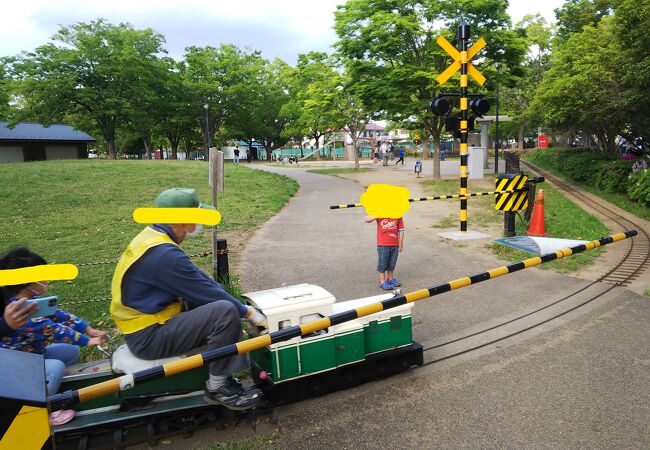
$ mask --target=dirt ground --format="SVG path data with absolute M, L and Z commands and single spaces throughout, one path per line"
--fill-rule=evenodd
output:
M 434 233 L 459 230 L 459 216 L 460 208 L 458 199 L 449 199 L 412 203 L 405 220 L 408 231 Z M 451 176 L 444 176 L 443 180 L 450 180 L 456 183 L 453 189 L 444 192 L 435 191 L 426 186 L 426 182 L 433 179 L 429 176 L 417 178 L 411 171 L 393 170 L 389 168 L 378 167 L 368 172 L 339 174 L 337 176 L 355 181 L 367 188 L 370 184 L 383 183 L 405 187 L 410 191 L 411 197 L 422 197 L 440 195 L 458 194 L 459 178 Z M 482 239 L 455 241 L 438 236 L 439 241 L 447 245 L 466 248 L 470 251 L 482 252 L 492 254 L 491 250 L 484 247 L 494 239 L 502 236 L 504 225 L 500 222 L 491 223 L 482 219 L 478 225 L 473 219 L 475 214 L 484 215 L 488 208 L 482 207 L 477 208 L 474 202 L 481 201 L 485 205 L 486 197 L 468 198 L 468 230 L 483 233 L 491 237 Z M 494 180 L 490 175 L 484 178 L 468 180 L 470 192 L 489 191 L 494 190 Z M 359 199 L 348 199 L 353 202 Z

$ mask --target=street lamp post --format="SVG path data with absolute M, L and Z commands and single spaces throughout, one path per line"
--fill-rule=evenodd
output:
M 204 155 L 206 161 L 209 157 L 210 137 L 209 133 L 208 112 L 209 106 L 207 103 L 202 106 L 204 106 L 205 114 L 205 137 L 204 144 L 205 142 Z

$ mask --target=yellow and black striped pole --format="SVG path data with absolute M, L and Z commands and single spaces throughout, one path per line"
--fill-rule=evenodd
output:
M 468 23 L 464 21 L 458 27 L 458 38 L 460 42 L 460 53 L 461 57 L 460 62 L 460 119 L 459 123 L 460 139 L 460 222 L 460 233 L 467 233 L 467 200 L 466 196 L 467 192 L 468 168 L 468 82 L 468 41 L 470 37 L 470 27 Z
M 165 377 L 190 370 L 212 362 L 266 347 L 272 344 L 288 340 L 375 313 L 434 296 L 531 267 L 635 236 L 639 233 L 635 229 L 597 240 L 512 264 L 467 277 L 461 278 L 442 284 L 412 292 L 350 310 L 328 316 L 312 322 L 286 328 L 279 331 L 208 351 L 170 363 L 137 372 L 73 391 L 67 391 L 47 398 L 52 410 L 72 407 L 75 403 L 82 403 L 106 395 L 131 388 L 151 380 Z
M 457 199 L 462 198 L 495 195 L 508 194 L 518 192 L 527 192 L 527 189 L 516 189 L 514 190 L 490 191 L 485 192 L 471 193 L 466 193 L 465 195 L 455 194 L 435 196 L 412 198 L 407 199 L 410 202 L 419 202 L 435 200 L 448 199 Z M 332 205 L 328 207 L 331 209 L 341 209 L 348 208 L 361 207 L 364 205 L 360 203 L 352 203 L 350 204 Z

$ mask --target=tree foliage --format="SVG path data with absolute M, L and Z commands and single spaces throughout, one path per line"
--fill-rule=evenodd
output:
M 12 63 L 13 74 L 17 81 L 16 87 L 22 108 L 16 110 L 14 121 L 27 120 L 37 120 L 47 125 L 67 117 L 80 129 L 87 131 L 99 130 L 106 144 L 110 157 L 116 157 L 116 132 L 120 126 L 130 123 L 137 114 L 135 105 L 153 94 L 152 85 L 158 73 L 156 61 L 163 52 L 164 37 L 150 29 L 138 30 L 127 24 L 111 25 L 100 19 L 89 23 L 81 23 L 61 28 L 52 38 L 54 42 L 39 47 L 32 53 L 22 53 Z
M 343 125 L 337 106 L 337 87 L 342 85 L 341 75 L 337 70 L 335 61 L 333 57 L 321 52 L 309 52 L 311 53 L 298 55 L 298 62 L 295 68 L 287 68 L 284 74 L 289 95 L 289 100 L 285 105 L 282 112 L 284 117 L 294 119 L 289 121 L 285 134 L 289 137 L 300 137 L 307 136 L 315 141 L 315 145 L 318 150 L 321 137 L 332 130 L 341 129 Z M 317 158 L 320 158 L 320 152 L 317 152 Z
M 502 83 L 509 83 L 521 74 L 520 62 L 525 50 L 524 41 L 511 29 L 510 19 L 506 12 L 507 2 L 502 0 L 456 0 L 438 1 L 392 0 L 386 1 L 364 0 L 350 0 L 344 5 L 339 6 L 335 15 L 335 29 L 339 38 L 336 46 L 355 85 L 354 90 L 363 100 L 369 110 L 377 112 L 382 118 L 397 122 L 414 121 L 422 124 L 425 137 L 431 135 L 438 143 L 445 121 L 428 112 L 428 104 L 441 90 L 434 78 L 451 64 L 451 58 L 434 42 L 442 34 L 455 43 L 456 28 L 462 19 L 471 24 L 473 41 L 482 36 L 489 42 L 481 57 L 491 63 L 500 62 L 503 68 Z M 483 70 L 483 65 L 477 63 L 479 70 Z M 484 73 L 489 78 L 489 71 Z

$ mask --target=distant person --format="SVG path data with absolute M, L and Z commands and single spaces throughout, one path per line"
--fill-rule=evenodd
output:
M 404 165 L 404 151 L 403 146 L 400 146 L 399 149 L 399 158 L 395 164 L 396 166 L 401 160 L 402 165 Z
M 440 160 L 443 161 L 445 160 L 446 152 L 447 149 L 445 143 L 443 142 L 441 142 L 440 147 Z
M 239 163 L 240 151 L 238 145 L 234 151 L 234 161 L 233 159 L 234 164 L 238 165 Z
M 252 163 L 252 159 L 253 155 L 252 154 L 252 148 L 250 147 L 248 147 L 246 151 L 247 161 L 249 164 Z
M 415 166 L 414 171 L 416 174 L 418 178 L 419 178 L 422 171 L 422 161 L 419 159 L 417 159 L 415 163 Z
M 377 271 L 379 274 L 379 288 L 386 290 L 390 290 L 401 285 L 394 277 L 394 272 L 399 252 L 403 250 L 404 231 L 405 231 L 403 219 L 377 218 L 368 215 L 365 220 L 367 224 L 376 221 L 377 225 L 377 250 L 378 256 Z

